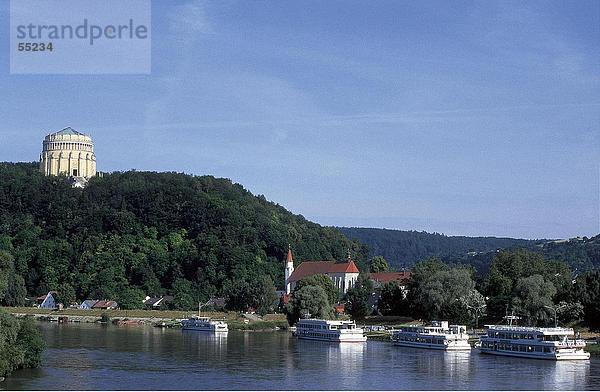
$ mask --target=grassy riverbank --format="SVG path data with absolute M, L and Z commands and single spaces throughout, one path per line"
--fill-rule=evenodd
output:
M 43 309 L 28 307 L 2 307 L 5 312 L 18 316 L 29 315 L 38 318 L 52 318 L 65 317 L 82 322 L 96 322 L 105 317 L 111 320 L 131 320 L 138 321 L 142 324 L 149 324 L 186 318 L 195 313 L 191 311 L 149 310 L 100 310 L 96 309 L 90 310 L 75 309 L 53 310 Z M 241 314 L 236 312 L 203 312 L 202 315 L 216 319 L 222 319 L 226 320 L 231 330 L 253 330 L 251 331 L 283 329 L 288 327 L 285 315 L 279 314 L 269 314 L 257 320 L 250 320 L 246 318 Z

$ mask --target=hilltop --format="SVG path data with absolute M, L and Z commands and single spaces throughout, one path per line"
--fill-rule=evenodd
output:
M 85 189 L 72 188 L 66 177 L 46 177 L 39 173 L 37 163 L 0 163 L 0 255 L 6 265 L 12 265 L 9 280 L 11 284 L 4 303 L 19 305 L 18 297 L 43 294 L 50 290 L 57 290 L 63 303 L 88 298 L 119 298 L 123 306 L 145 295 L 175 294 L 179 307 L 184 308 L 212 296 L 259 285 L 283 285 L 282 261 L 290 243 L 298 260 L 340 260 L 345 258 L 349 248 L 359 265 L 366 265 L 367 249 L 344 237 L 337 229 L 320 226 L 290 212 L 262 196 L 255 196 L 238 184 L 226 179 L 177 173 L 135 172 L 116 172 L 92 178 Z

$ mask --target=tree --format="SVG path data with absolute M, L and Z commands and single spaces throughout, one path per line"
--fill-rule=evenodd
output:
M 330 319 L 333 315 L 332 309 L 328 301 L 327 295 L 324 289 L 319 286 L 304 286 L 298 290 L 294 290 L 291 300 L 286 307 L 286 314 L 290 325 L 294 325 L 300 318 L 313 318 Z
M 318 274 L 303 278 L 295 285 L 295 291 L 305 286 L 318 286 L 324 289 L 327 295 L 329 304 L 332 306 L 336 304 L 339 298 L 339 291 L 331 279 L 327 276 L 323 274 Z
M 502 251 L 497 253 L 492 262 L 489 273 L 484 283 L 485 293 L 491 299 L 488 303 L 488 311 L 491 316 L 498 319 L 505 315 L 506 309 L 512 307 L 516 298 L 516 290 L 519 279 L 526 278 L 539 274 L 545 282 L 550 282 L 555 289 L 552 300 L 556 302 L 568 299 L 572 284 L 571 272 L 567 264 L 557 261 L 548 261 L 539 253 L 519 249 L 511 251 Z
M 577 278 L 574 290 L 574 300 L 578 300 L 582 303 L 584 310 L 584 319 L 590 328 L 595 329 L 600 329 L 600 271 L 594 271 Z
M 9 287 L 9 280 L 12 274 L 14 266 L 14 258 L 11 254 L 4 250 L 0 250 L 0 298 L 3 298 L 7 291 Z
M 381 272 L 385 272 L 389 271 L 389 267 L 388 263 L 384 257 L 382 256 L 374 256 L 369 262 L 369 271 L 373 273 Z
M 460 298 L 460 300 L 463 305 L 467 310 L 467 311 L 472 318 L 475 319 L 475 327 L 479 329 L 479 318 L 486 315 L 486 304 L 484 296 L 476 290 L 472 289 L 467 295 Z
M 39 331 L 34 321 L 31 317 L 27 317 L 20 320 L 20 327 L 16 342 L 19 351 L 23 352 L 23 362 L 19 364 L 19 368 L 35 368 L 41 366 L 41 355 L 45 347 L 45 344 Z
M 468 317 L 469 313 L 462 299 L 473 295 L 475 288 L 474 273 L 471 268 L 462 266 L 451 267 L 434 259 L 420 263 L 414 268 L 409 290 L 408 298 L 413 318 L 421 318 L 429 320 L 441 319 L 465 323 L 470 321 Z
M 193 283 L 186 279 L 180 278 L 174 281 L 173 287 L 174 305 L 176 309 L 181 310 L 189 310 L 197 308 L 199 301 L 200 303 L 198 296 L 194 292 Z
M 384 315 L 393 315 L 397 316 L 409 314 L 408 302 L 404 291 L 397 282 L 386 282 L 381 288 L 380 297 L 378 301 L 378 310 Z
M 260 314 L 265 314 L 273 310 L 276 304 L 277 297 L 272 279 L 266 275 L 262 277 L 254 278 L 250 281 L 237 279 L 227 284 L 225 290 L 227 298 L 227 308 L 233 310 L 247 311 L 250 308 L 254 308 Z
M 145 293 L 141 289 L 134 287 L 126 287 L 121 290 L 119 294 L 116 298 L 116 300 L 120 308 L 126 310 L 139 309 L 142 305 L 145 298 Z
M 568 323 L 576 321 L 582 320 L 584 315 L 584 306 L 579 302 L 571 302 L 561 301 L 557 306 L 557 315 L 559 319 L 562 323 Z
M 371 308 L 369 305 L 369 300 L 373 293 L 373 284 L 367 274 L 361 274 L 354 286 L 347 291 L 346 296 L 346 311 L 356 320 L 363 320 L 366 316 L 370 314 Z
M 21 276 L 16 274 L 12 274 L 11 278 L 10 276 L 8 287 L 5 294 L 3 302 L 6 306 L 10 306 L 14 307 L 19 306 L 23 306 L 25 305 L 27 293 L 24 280 Z
M 258 281 L 255 287 L 254 294 L 255 303 L 255 307 L 260 315 L 264 315 L 272 311 L 276 305 L 278 298 L 276 293 L 274 284 L 271 278 L 267 276 L 262 276 Z
M 537 325 L 541 323 L 548 323 L 554 316 L 548 308 L 553 306 L 552 298 L 556 293 L 556 289 L 552 282 L 545 280 L 542 275 L 536 274 L 525 278 L 518 279 L 515 289 L 515 293 L 516 297 L 513 302 L 515 311 L 526 318 L 529 325 Z
M 43 350 L 44 344 L 39 331 L 32 320 L 28 318 L 20 320 L 0 310 L 0 378 L 8 376 L 12 371 L 23 368 L 38 367 L 41 362 L 41 353 Z

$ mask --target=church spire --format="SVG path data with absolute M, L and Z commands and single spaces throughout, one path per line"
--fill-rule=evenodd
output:
M 289 243 L 288 247 L 288 251 L 286 261 L 286 263 L 293 263 L 293 257 L 291 249 L 291 245 Z

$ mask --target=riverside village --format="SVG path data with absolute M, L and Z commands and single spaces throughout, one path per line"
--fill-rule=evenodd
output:
M 179 329 L 183 332 L 225 336 L 232 331 L 271 331 L 291 334 L 295 339 L 319 341 L 325 344 L 351 344 L 362 345 L 371 340 L 398 347 L 533 359 L 559 361 L 590 361 L 590 352 L 597 352 L 598 337 L 578 324 L 583 312 L 567 301 L 520 305 L 531 300 L 525 295 L 497 310 L 499 298 L 492 298 L 493 289 L 483 295 L 474 283 L 473 270 L 459 264 L 449 265 L 434 258 L 417 263 L 412 270 L 394 270 L 382 256 L 358 262 L 353 259 L 356 248 L 348 247 L 344 258 L 327 260 L 295 259 L 294 246 L 302 249 L 311 245 L 296 241 L 293 247 L 290 243 L 275 265 L 280 269 L 274 276 L 259 276 L 246 281 L 233 279 L 234 284 L 210 294 L 199 295 L 172 284 L 171 289 L 135 290 L 131 296 L 116 291 L 113 296 L 98 296 L 107 290 L 89 290 L 90 296 L 78 297 L 69 286 L 64 294 L 65 284 L 42 285 L 48 292 L 18 291 L 37 295 L 11 299 L 16 306 L 3 308 L 19 318 L 30 317 L 52 323 L 89 323 L 127 327 L 151 326 L 160 329 Z M 66 184 L 64 191 L 84 194 L 116 174 L 98 172 L 93 140 L 89 135 L 68 127 L 45 136 L 38 169 L 41 176 Z M 509 268 L 523 268 L 522 263 L 545 264 L 536 254 L 523 251 L 508 252 L 497 250 L 490 273 L 508 268 L 509 279 L 514 278 Z M 533 276 L 558 278 L 562 272 L 569 275 L 555 284 L 578 285 L 567 266 L 552 264 Z M 197 292 L 203 292 L 202 287 L 195 285 Z

